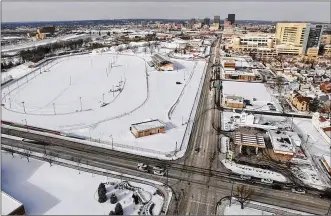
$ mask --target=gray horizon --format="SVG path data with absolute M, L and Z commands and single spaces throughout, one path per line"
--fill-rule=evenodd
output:
M 40 1 L 28 2 L 10 2 L 6 1 L 2 3 L 2 22 L 21 22 L 54 21 L 81 20 L 116 19 L 178 19 L 203 18 L 207 17 L 213 19 L 213 15 L 219 15 L 222 20 L 227 17 L 227 14 L 232 13 L 236 14 L 236 20 L 251 20 L 288 21 L 302 21 L 325 22 L 330 23 L 330 2 L 235 2 L 141 2 L 84 2 L 80 1 L 74 2 L 44 2 Z

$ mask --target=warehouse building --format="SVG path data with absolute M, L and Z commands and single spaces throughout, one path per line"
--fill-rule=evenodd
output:
M 170 61 L 170 59 L 166 57 L 159 54 L 155 54 L 155 55 L 151 57 L 152 59 L 153 64 L 156 69 L 160 71 L 173 71 L 174 69 L 174 63 Z
M 160 133 L 164 133 L 165 131 L 165 124 L 159 120 L 155 119 L 157 120 L 152 120 L 136 123 L 131 125 L 130 129 L 133 135 L 137 138 L 138 138 L 155 134 Z

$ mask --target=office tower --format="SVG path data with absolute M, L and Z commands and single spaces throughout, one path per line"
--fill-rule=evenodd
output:
M 220 16 L 214 16 L 214 23 L 219 23 L 220 25 Z
M 235 14 L 228 14 L 228 20 L 231 24 L 232 26 L 235 22 Z

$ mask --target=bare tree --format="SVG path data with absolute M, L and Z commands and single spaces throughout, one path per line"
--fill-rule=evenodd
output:
M 244 204 L 249 201 L 251 197 L 254 193 L 255 192 L 254 189 L 249 187 L 245 185 L 237 185 L 237 190 L 235 196 L 237 199 L 237 200 L 241 205 L 241 209 L 244 209 Z
M 29 149 L 24 149 L 23 154 L 22 155 L 26 157 L 28 162 L 29 162 L 29 159 L 31 155 L 32 151 Z

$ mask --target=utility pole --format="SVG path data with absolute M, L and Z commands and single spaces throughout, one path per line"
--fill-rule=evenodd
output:
M 230 200 L 230 205 L 231 207 L 233 193 L 234 181 L 232 181 L 231 195 Z
M 28 131 L 28 128 L 27 121 L 28 120 L 24 119 L 27 131 Z
M 82 97 L 80 97 L 80 102 L 81 112 L 82 110 Z
M 104 96 L 105 94 L 103 92 L 103 103 L 105 103 Z
M 25 113 L 26 113 L 25 106 L 25 104 L 23 100 L 22 102 L 23 108 Z
M 54 102 L 53 105 L 54 113 L 56 116 L 55 104 Z
M 113 136 L 112 135 L 110 136 L 112 140 L 112 151 L 113 149 Z
M 106 69 L 106 73 L 107 77 L 108 77 L 107 67 Z

